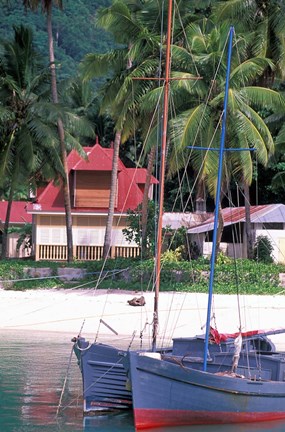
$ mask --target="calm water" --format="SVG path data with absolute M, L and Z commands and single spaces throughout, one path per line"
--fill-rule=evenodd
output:
M 81 382 L 80 374 L 74 355 L 71 362 L 62 403 L 63 407 L 57 415 L 59 401 L 67 373 L 72 344 L 69 339 L 74 335 L 37 333 L 20 331 L 16 332 L 4 330 L 0 340 L 0 432 L 59 432 L 114 432 L 119 431 L 134 432 L 132 416 L 128 414 L 85 418 L 82 417 Z M 264 431 L 285 432 L 285 422 L 265 424 L 205 427 L 184 427 L 155 429 L 156 432 L 256 432 Z

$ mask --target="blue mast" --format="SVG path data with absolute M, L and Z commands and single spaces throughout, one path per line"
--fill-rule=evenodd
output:
M 227 68 L 225 88 L 225 93 L 223 111 L 222 128 L 219 153 L 219 157 L 218 172 L 216 193 L 215 206 L 214 219 L 213 242 L 211 258 L 210 265 L 210 277 L 209 281 L 208 302 L 207 312 L 206 331 L 205 339 L 204 356 L 203 370 L 206 371 L 207 369 L 207 362 L 209 339 L 211 314 L 212 304 L 213 286 L 215 267 L 218 223 L 219 207 L 221 191 L 221 184 L 223 161 L 223 157 L 225 141 L 226 129 L 227 106 L 228 102 L 228 96 L 229 84 L 231 61 L 232 49 L 232 45 L 234 28 L 230 26 L 228 47 L 227 64 Z

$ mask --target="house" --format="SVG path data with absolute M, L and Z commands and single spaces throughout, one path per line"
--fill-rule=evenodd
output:
M 272 256 L 275 262 L 285 263 L 285 205 L 281 204 L 270 204 L 268 205 L 259 205 L 250 207 L 250 212 L 253 242 L 261 235 L 268 237 L 273 247 Z M 247 248 L 245 224 L 245 207 L 238 207 L 236 208 L 225 208 L 222 210 L 224 221 L 224 227 L 221 244 L 221 248 L 228 256 L 243 257 L 247 257 Z M 212 249 L 212 233 L 214 225 L 214 217 L 213 215 L 202 223 L 190 226 L 188 232 L 191 242 L 196 242 L 204 256 L 210 256 Z
M 68 157 L 68 166 L 71 196 L 73 235 L 73 256 L 80 260 L 94 260 L 102 258 L 105 230 L 108 212 L 112 169 L 113 148 L 103 148 L 98 142 L 92 147 L 84 147 L 88 159 L 83 159 L 73 150 Z M 63 191 L 61 186 L 51 181 L 38 195 L 33 203 L 28 204 L 27 211 L 33 217 L 33 236 L 35 260 L 66 260 L 67 256 L 65 215 Z M 134 243 L 128 243 L 124 237 L 122 231 L 126 226 L 127 211 L 136 209 L 138 205 L 142 202 L 146 178 L 147 170 L 143 168 L 127 168 L 120 159 L 118 163 L 117 182 L 112 237 L 111 258 L 120 256 L 127 257 L 139 255 L 139 247 Z M 149 199 L 153 194 L 153 185 L 159 183 L 152 175 Z
M 32 222 L 32 216 L 26 213 L 26 209 L 27 203 L 23 201 L 13 201 L 11 209 L 10 219 L 9 224 L 9 228 L 16 228 L 18 229 L 22 227 L 26 224 Z M 19 233 L 15 232 L 11 233 L 8 233 L 7 250 L 7 258 L 19 258 L 28 257 L 30 254 L 30 250 L 26 248 L 22 245 L 18 251 L 17 248 L 17 241 L 19 237 Z M 0 201 L 0 255 L 2 251 L 2 235 L 4 228 L 8 203 L 7 201 Z

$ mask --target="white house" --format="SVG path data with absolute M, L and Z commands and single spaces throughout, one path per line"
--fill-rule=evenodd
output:
M 267 205 L 251 206 L 250 210 L 252 229 L 252 236 L 254 241 L 261 235 L 268 237 L 273 247 L 272 256 L 275 262 L 285 263 L 285 205 L 281 204 L 271 204 Z M 224 228 L 221 245 L 221 249 L 229 256 L 246 257 L 246 241 L 245 218 L 245 207 L 237 207 L 235 208 L 225 208 L 222 210 L 224 219 Z M 210 256 L 212 249 L 212 233 L 214 225 L 214 216 L 212 216 L 200 224 L 189 227 L 188 231 L 191 241 L 195 241 L 198 245 L 204 256 Z

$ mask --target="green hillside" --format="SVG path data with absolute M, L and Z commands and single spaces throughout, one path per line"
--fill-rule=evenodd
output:
M 64 9 L 63 12 L 54 8 L 53 13 L 53 25 L 55 48 L 56 59 L 60 67 L 59 74 L 61 78 L 74 75 L 78 64 L 85 54 L 89 52 L 106 52 L 113 44 L 111 37 L 105 32 L 94 25 L 96 10 L 100 7 L 107 7 L 111 2 L 111 0 L 63 0 Z M 35 46 L 48 62 L 48 48 L 46 26 L 46 17 L 40 12 L 40 8 L 38 12 L 25 11 L 20 0 L 1 1 L 0 37 L 7 39 L 13 38 L 13 26 L 22 24 L 32 28 L 35 36 Z

